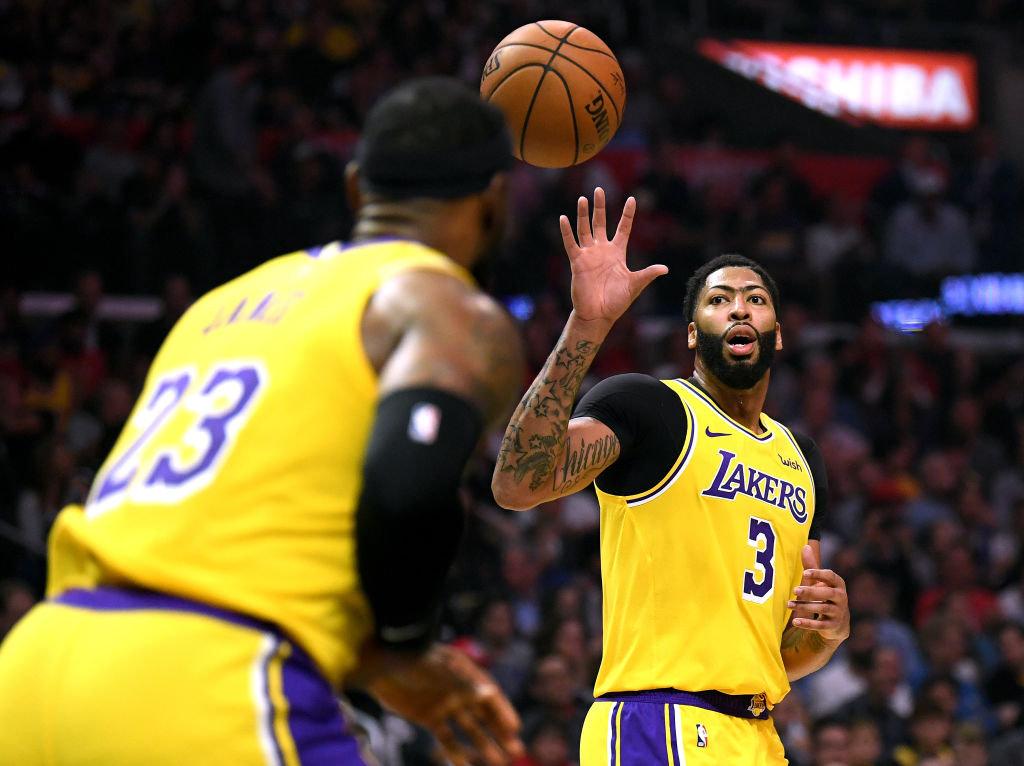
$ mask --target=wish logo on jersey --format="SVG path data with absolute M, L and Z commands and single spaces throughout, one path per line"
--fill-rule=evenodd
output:
M 805 523 L 808 518 L 806 495 L 806 489 L 752 467 L 745 466 L 742 462 L 736 461 L 737 454 L 720 448 L 721 463 L 711 485 L 702 491 L 703 496 L 733 500 L 738 493 L 782 509 L 787 508 L 798 523 Z

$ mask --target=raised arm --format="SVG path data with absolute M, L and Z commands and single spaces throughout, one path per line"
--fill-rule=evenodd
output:
M 626 266 L 626 249 L 637 202 L 631 196 L 626 202 L 613 239 L 608 239 L 604 191 L 598 187 L 594 193 L 593 227 L 590 220 L 588 199 L 580 197 L 577 207 L 576 237 L 566 215 L 559 220 L 563 243 L 571 265 L 573 311 L 553 351 L 514 412 L 504 434 L 491 484 L 496 501 L 505 508 L 521 510 L 574 492 L 588 485 L 619 456 L 619 443 L 610 428 L 591 418 L 570 419 L 572 408 L 585 375 L 612 325 L 653 280 L 668 271 L 664 265 L 654 265 L 633 273 Z

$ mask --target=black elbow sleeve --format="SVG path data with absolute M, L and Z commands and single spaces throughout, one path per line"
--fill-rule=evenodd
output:
M 484 421 L 475 406 L 451 393 L 431 388 L 411 388 L 390 393 L 380 401 L 364 464 L 363 487 L 356 513 L 357 561 L 362 585 L 374 614 L 378 640 L 394 648 L 416 651 L 426 647 L 433 640 L 443 587 L 458 549 L 464 523 L 464 512 L 458 493 L 463 470 L 479 439 Z

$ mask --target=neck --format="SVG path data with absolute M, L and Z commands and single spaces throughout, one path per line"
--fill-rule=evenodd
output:
M 460 265 L 468 269 L 475 263 L 475 238 L 469 234 L 462 223 L 467 218 L 452 208 L 451 203 L 431 200 L 418 200 L 413 203 L 369 200 L 362 206 L 350 238 L 354 243 L 389 237 L 411 240 L 419 242 L 444 254 Z
M 760 419 L 767 393 L 770 372 L 766 372 L 753 388 L 744 390 L 729 387 L 711 373 L 697 356 L 693 378 L 707 393 L 727 415 L 754 433 L 763 432 Z

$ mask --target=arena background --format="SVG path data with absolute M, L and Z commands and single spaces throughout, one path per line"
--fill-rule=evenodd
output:
M 521 323 L 533 377 L 560 330 L 568 309 L 568 273 L 556 223 L 580 194 L 604 185 L 613 209 L 634 193 L 641 205 L 630 249 L 635 266 L 658 261 L 672 268 L 615 327 L 587 383 L 629 369 L 674 378 L 692 370 L 680 316 L 683 281 L 694 266 L 722 252 L 739 251 L 765 262 L 782 284 L 785 346 L 772 377 L 769 412 L 814 437 L 825 455 L 833 495 L 822 552 L 850 585 L 852 637 L 824 670 L 799 683 L 774 716 L 795 765 L 930 764 L 1024 764 L 1024 217 L 1021 170 L 1024 150 L 1024 7 L 1016 0 L 718 0 L 614 2 L 294 0 L 3 0 L 0 12 L 0 637 L 43 592 L 46 530 L 63 503 L 80 500 L 128 413 L 154 350 L 194 295 L 274 255 L 344 236 L 350 224 L 339 181 L 369 103 L 388 86 L 409 75 L 447 72 L 474 84 L 495 42 L 525 21 L 568 18 L 598 33 L 621 58 L 628 90 L 624 121 L 611 145 L 592 162 L 562 171 L 516 166 L 512 179 L 514 212 L 494 288 Z M 601 649 L 596 500 L 588 491 L 519 515 L 496 508 L 489 490 L 490 456 L 483 455 L 469 485 L 470 533 L 447 596 L 443 634 L 487 665 L 520 708 L 532 764 L 571 764 Z M 917 127 L 886 125 L 881 102 L 865 109 L 835 99 L 758 49 L 764 43 L 863 46 L 884 57 L 924 51 L 967 57 L 976 70 L 976 98 L 898 107 Z M 382 764 L 432 763 L 426 736 L 354 694 Z M 958 114 L 960 125 L 941 124 L 943 104 Z M 923 100 L 928 88 L 900 69 Z

